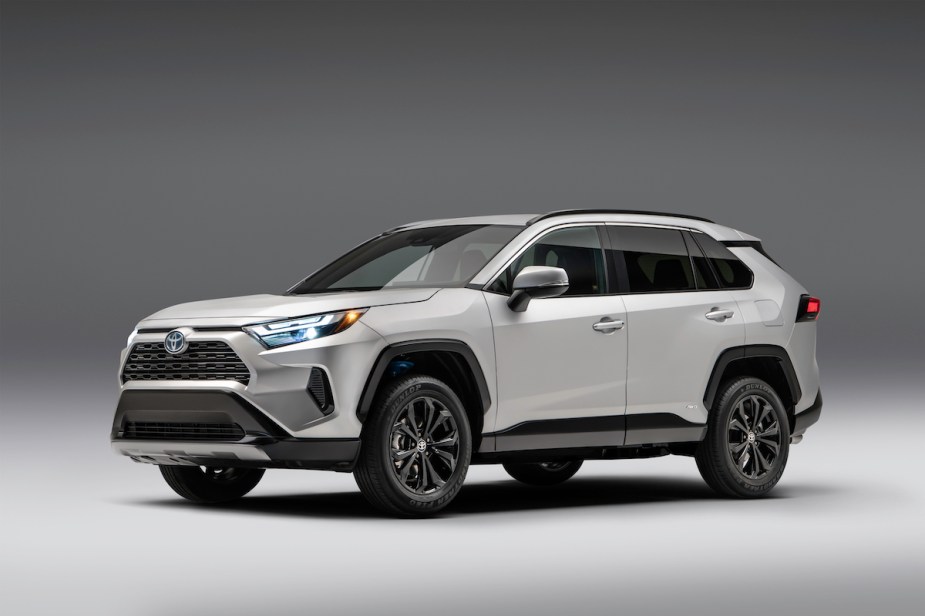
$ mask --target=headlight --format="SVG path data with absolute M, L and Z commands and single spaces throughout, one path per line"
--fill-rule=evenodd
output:
M 366 312 L 366 308 L 315 315 L 281 321 L 258 324 L 244 327 L 245 331 L 268 348 L 274 348 L 315 339 L 344 331 L 357 321 Z

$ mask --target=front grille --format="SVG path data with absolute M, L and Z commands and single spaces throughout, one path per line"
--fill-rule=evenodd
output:
M 131 350 L 122 373 L 122 382 L 137 381 L 198 380 L 202 381 L 231 380 L 248 385 L 250 374 L 248 368 L 226 342 L 214 341 L 206 342 L 190 342 L 187 350 L 178 355 L 167 353 L 163 343 L 137 343 Z
M 245 436 L 244 430 L 237 424 L 224 424 L 145 422 L 136 422 L 130 421 L 125 424 L 123 438 L 130 439 L 170 440 L 239 441 Z

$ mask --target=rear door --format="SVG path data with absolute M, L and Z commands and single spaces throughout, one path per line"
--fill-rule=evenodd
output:
M 744 344 L 745 332 L 743 318 L 731 293 L 719 287 L 715 275 L 688 232 L 679 228 L 623 225 L 607 225 L 611 247 L 611 262 L 617 273 L 627 313 L 628 365 L 627 374 L 626 445 L 699 440 L 705 430 L 706 411 L 703 407 L 704 391 L 717 357 L 724 349 Z

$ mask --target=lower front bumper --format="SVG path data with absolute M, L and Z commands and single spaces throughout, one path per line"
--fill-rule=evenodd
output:
M 112 438 L 112 448 L 116 453 L 130 457 L 137 462 L 161 465 L 189 465 L 219 467 L 287 468 L 330 470 L 348 472 L 352 470 L 359 452 L 360 439 L 277 439 L 265 436 L 249 437 L 235 442 L 207 441 L 167 441 Z
M 332 438 L 298 438 L 288 433 L 277 423 L 234 393 L 218 391 L 156 391 L 130 390 L 122 393 L 115 416 L 111 436 L 113 451 L 139 462 L 163 465 L 191 465 L 219 467 L 299 468 L 350 471 L 354 465 L 361 445 L 358 437 Z

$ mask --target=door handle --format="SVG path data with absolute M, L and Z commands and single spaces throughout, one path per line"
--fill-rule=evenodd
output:
M 734 311 L 726 309 L 722 309 L 718 307 L 713 307 L 704 315 L 707 319 L 722 323 L 727 319 L 734 317 Z
M 595 331 L 603 333 L 610 333 L 622 329 L 625 325 L 624 321 L 620 320 L 612 320 L 606 317 L 595 323 L 591 326 Z

